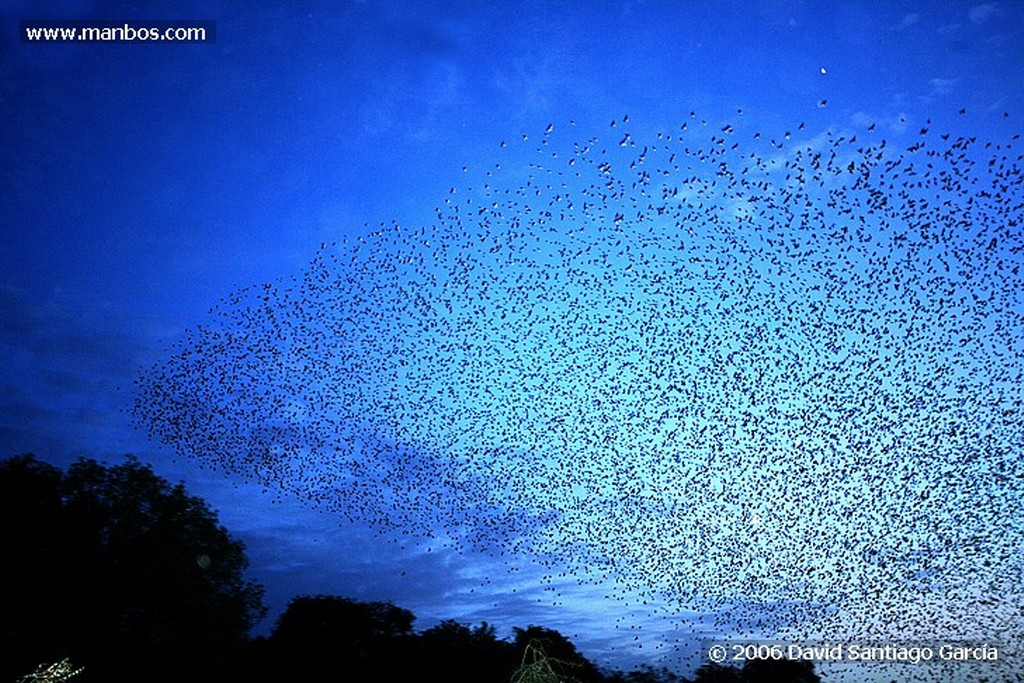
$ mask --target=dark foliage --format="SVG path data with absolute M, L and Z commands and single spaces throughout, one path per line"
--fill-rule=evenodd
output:
M 615 672 L 604 677 L 604 680 L 608 683 L 688 683 L 687 679 L 680 676 L 665 667 L 660 668 L 656 668 L 649 665 L 641 665 L 640 667 L 627 673 L 623 672 Z
M 474 683 L 478 681 L 506 681 L 517 663 L 515 646 L 504 640 L 498 639 L 494 628 L 485 623 L 471 629 L 452 620 L 447 620 L 419 634 L 417 646 L 417 656 L 425 671 L 433 672 L 438 680 L 454 683 Z
M 242 545 L 231 538 L 202 500 L 187 495 L 182 485 L 172 486 L 134 458 L 111 468 L 82 458 L 65 473 L 27 454 L 0 462 L 0 556 L 7 558 L 7 578 L 0 586 L 0 678 L 8 682 L 33 670 L 39 663 L 68 657 L 86 669 L 77 681 L 144 680 L 156 681 L 213 680 L 223 675 L 256 621 L 263 615 L 262 588 L 242 577 L 247 564 Z
M 695 683 L 741 683 L 741 678 L 740 670 L 735 668 L 713 663 L 708 663 L 700 667 L 696 673 Z
M 603 673 L 558 631 L 538 626 L 514 629 L 512 641 L 500 639 L 487 622 L 472 628 L 449 619 L 416 634 L 413 613 L 387 602 L 360 602 L 337 596 L 294 597 L 267 638 L 248 639 L 249 628 L 263 615 L 262 588 L 242 578 L 247 562 L 241 544 L 233 540 L 202 501 L 186 494 L 182 485 L 172 486 L 133 458 L 111 468 L 83 458 L 65 473 L 27 454 L 0 462 L 0 555 L 6 559 L 8 579 L 0 588 L 0 683 L 13 681 L 44 663 L 67 658 L 86 669 L 74 681 L 163 681 L 277 683 L 281 681 L 386 683 L 415 680 L 442 680 L 448 683 L 509 683 L 528 652 L 541 652 L 561 681 L 583 683 L 689 683 L 669 669 L 644 666 L 630 672 Z M 813 667 L 807 662 L 751 662 L 743 670 L 709 664 L 698 669 L 694 683 L 818 683 Z
M 413 613 L 388 603 L 378 602 L 357 602 L 342 597 L 321 595 L 294 598 L 280 617 L 267 643 L 270 661 L 265 670 L 272 680 L 332 681 L 355 680 L 368 682 L 400 680 L 407 672 L 411 662 Z
M 820 683 L 820 678 L 815 674 L 813 665 L 810 661 L 768 660 L 750 660 L 745 663 L 740 679 L 741 683 Z
M 595 666 L 578 652 L 575 646 L 559 632 L 539 626 L 531 626 L 525 629 L 518 628 L 514 629 L 514 640 L 516 651 L 521 658 L 528 644 L 532 642 L 539 644 L 550 661 L 553 670 L 563 680 L 572 680 L 581 683 L 597 683 L 604 679 Z
M 811 661 L 768 660 L 748 660 L 741 669 L 713 663 L 705 664 L 697 670 L 694 683 L 820 683 L 820 679 L 815 672 Z

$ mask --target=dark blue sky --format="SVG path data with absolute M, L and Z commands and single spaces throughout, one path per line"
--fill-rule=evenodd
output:
M 600 664 L 627 665 L 644 656 L 660 657 L 714 620 L 644 605 L 636 577 L 578 586 L 583 570 L 566 569 L 567 558 L 523 557 L 510 564 L 484 554 L 382 539 L 378 529 L 302 503 L 302 491 L 277 491 L 204 469 L 194 460 L 149 440 L 129 420 L 137 373 L 162 361 L 235 290 L 303 275 L 323 242 L 352 242 L 393 221 L 411 230 L 431 225 L 452 188 L 514 188 L 527 180 L 536 143 L 553 123 L 563 157 L 594 136 L 613 147 L 628 124 L 637 145 L 653 144 L 657 132 L 704 119 L 712 133 L 727 125 L 781 139 L 784 131 L 820 150 L 825 135 L 877 135 L 906 148 L 923 127 L 1006 141 L 1024 114 L 1018 77 L 1024 67 L 1021 8 L 1014 3 L 540 2 L 163 3 L 15 2 L 0 1 L 0 155 L 0 217 L 0 454 L 31 452 L 62 466 L 82 455 L 115 462 L 129 451 L 207 500 L 248 549 L 253 577 L 265 583 L 275 615 L 293 595 L 319 592 L 395 602 L 419 615 L 421 628 L 441 618 L 559 628 Z M 216 21 L 217 43 L 193 45 L 20 43 L 17 29 L 23 19 L 127 19 L 199 19 Z M 501 180 L 486 174 L 501 162 Z

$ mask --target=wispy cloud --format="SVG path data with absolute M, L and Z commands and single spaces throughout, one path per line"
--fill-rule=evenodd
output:
M 933 78 L 928 82 L 931 87 L 931 95 L 936 96 L 943 96 L 952 93 L 959 79 Z
M 125 418 L 119 411 L 132 384 L 134 369 L 146 351 L 144 340 L 133 333 L 129 322 L 117 316 L 72 309 L 58 304 L 32 305 L 17 288 L 4 287 L 0 289 L 0 425 L 0 455 L 31 451 L 64 463 L 102 442 L 107 449 L 123 449 Z
M 973 24 L 980 24 L 985 22 L 994 17 L 1001 16 L 1003 13 L 996 3 L 987 3 L 975 6 L 970 9 L 968 13 L 968 17 Z
M 901 31 L 920 22 L 920 15 L 916 13 L 908 13 L 902 17 L 900 21 L 891 27 L 891 30 L 896 31 Z

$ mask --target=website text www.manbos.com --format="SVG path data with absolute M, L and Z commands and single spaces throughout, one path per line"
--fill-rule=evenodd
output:
M 178 42 L 209 43 L 216 42 L 215 22 L 210 21 L 38 21 L 22 21 L 21 26 L 21 42 L 122 42 L 126 43 L 147 42 Z

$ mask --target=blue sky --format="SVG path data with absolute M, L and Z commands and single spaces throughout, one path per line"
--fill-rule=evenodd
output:
M 652 587 L 618 567 L 619 578 L 578 585 L 592 561 L 629 536 L 621 532 L 572 558 L 564 536 L 514 560 L 381 533 L 369 520 L 350 519 L 336 500 L 319 508 L 305 504 L 302 487 L 276 489 L 205 469 L 194 459 L 149 440 L 130 420 L 135 378 L 191 339 L 185 331 L 230 316 L 232 292 L 271 282 L 282 291 L 320 255 L 348 256 L 360 238 L 382 246 L 379 255 L 360 257 L 358 272 L 373 282 L 372 267 L 409 254 L 406 242 L 370 234 L 395 222 L 410 231 L 436 225 L 436 206 L 524 185 L 535 171 L 541 140 L 564 159 L 593 137 L 616 152 L 626 131 L 637 145 L 655 145 L 659 132 L 704 125 L 714 134 L 731 124 L 747 145 L 756 130 L 766 139 L 750 147 L 771 162 L 767 140 L 788 133 L 809 151 L 826 149 L 827 134 L 867 137 L 868 127 L 894 145 L 911 146 L 922 128 L 1007 141 L 1021 115 L 1021 9 L 1012 3 L 668 3 L 260 3 L 47 3 L 46 8 L 7 0 L 0 4 L 0 97 L 4 103 L 0 211 L 6 222 L 0 252 L 0 453 L 29 452 L 63 466 L 81 454 L 114 462 L 130 451 L 210 502 L 228 528 L 247 544 L 254 577 L 266 584 L 275 611 L 297 594 L 327 593 L 394 602 L 415 612 L 423 627 L 441 618 L 558 628 L 600 664 L 627 666 L 643 657 L 671 657 L 693 631 L 741 632 L 744 627 L 645 599 Z M 200 45 L 39 45 L 19 42 L 17 30 L 23 19 L 213 19 L 218 42 Z M 457 426 L 475 404 L 464 395 L 416 427 L 388 414 L 381 420 L 429 454 L 454 439 L 488 439 L 487 426 Z M 533 498 L 494 493 L 480 507 L 553 503 L 540 476 Z M 506 394 L 505 411 L 522 395 L 537 400 L 545 416 L 543 387 Z M 643 568 L 651 556 L 625 545 L 622 561 Z M 733 476 L 726 467 L 705 482 L 713 493 Z M 771 519 L 763 504 L 739 512 Z M 610 520 L 652 519 L 619 510 Z M 1011 444 L 1020 424 L 994 437 Z M 803 444 L 815 435 L 779 433 Z M 552 472 L 575 464 L 552 457 Z M 401 350 L 414 359 L 422 348 L 411 343 Z M 935 319 L 935 330 L 955 329 L 952 322 Z M 368 407 L 377 389 L 357 396 Z M 758 598 L 729 593 L 735 603 Z

